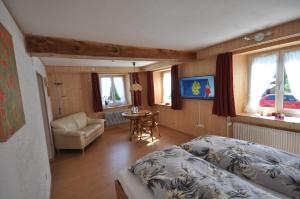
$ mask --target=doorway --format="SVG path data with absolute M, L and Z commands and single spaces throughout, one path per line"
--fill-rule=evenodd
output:
M 55 155 L 55 153 L 52 136 L 49 123 L 49 120 L 47 106 L 46 98 L 44 86 L 44 79 L 42 75 L 38 73 L 36 73 L 39 91 L 39 95 L 41 103 L 41 107 L 43 120 L 43 124 L 45 132 L 46 142 L 47 146 L 48 156 L 49 160 L 53 159 Z

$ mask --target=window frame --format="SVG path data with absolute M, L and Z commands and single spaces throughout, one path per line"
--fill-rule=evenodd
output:
M 300 117 L 300 109 L 292 109 L 284 108 L 284 75 L 285 77 L 284 70 L 284 54 L 289 52 L 296 51 L 300 50 L 300 46 L 295 46 L 297 47 L 290 47 L 264 52 L 252 54 L 250 55 L 248 71 L 248 101 L 249 99 L 249 94 L 251 87 L 251 79 L 252 73 L 251 75 L 253 59 L 258 58 L 256 57 L 261 57 L 275 54 L 277 58 L 276 75 L 275 98 L 275 106 L 273 107 L 260 107 L 258 108 L 258 112 L 270 112 L 283 113 L 288 116 L 293 116 Z
M 127 96 L 126 87 L 126 82 L 125 80 L 126 76 L 122 74 L 99 74 L 99 84 L 102 102 L 103 109 L 108 109 L 120 107 L 127 106 L 129 105 Z M 111 100 L 113 101 L 113 104 L 111 105 L 105 105 L 105 102 L 103 102 L 102 93 L 102 89 L 101 78 L 110 78 L 111 82 L 112 85 L 113 83 L 113 78 L 116 77 L 121 77 L 123 82 L 124 97 L 125 99 L 124 103 L 120 104 L 116 104 L 116 103 L 115 99 Z

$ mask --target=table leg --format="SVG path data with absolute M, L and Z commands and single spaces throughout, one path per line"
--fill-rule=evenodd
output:
M 141 140 L 142 136 L 142 129 L 141 125 L 140 120 L 137 120 L 138 126 L 138 134 L 140 135 L 139 140 Z
M 132 141 L 132 136 L 133 132 L 131 131 L 133 131 L 132 127 L 133 125 L 132 124 L 133 120 L 130 120 L 130 126 L 129 137 L 129 141 Z
M 135 132 L 136 133 L 138 134 L 139 132 L 139 128 L 138 123 L 136 119 L 132 119 L 130 125 L 130 135 L 129 139 L 131 142 L 133 135 L 134 137 Z

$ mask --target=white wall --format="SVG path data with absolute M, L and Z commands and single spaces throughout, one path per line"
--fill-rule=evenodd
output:
M 13 38 L 18 73 L 25 115 L 26 124 L 5 143 L 0 143 L 0 199 L 48 199 L 50 195 L 50 191 L 51 177 L 43 123 L 36 76 L 36 71 L 38 71 L 45 76 L 45 70 L 43 64 L 36 58 L 33 59 L 26 53 L 24 45 L 24 39 L 22 34 L 11 17 L 2 1 L 0 0 L 0 21 L 5 28 L 9 31 Z M 51 109 L 49 109 L 49 117 L 51 120 L 52 116 Z

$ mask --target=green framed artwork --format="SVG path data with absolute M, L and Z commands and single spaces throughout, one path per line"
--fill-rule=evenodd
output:
M 15 58 L 13 45 L 12 38 L 10 34 L 0 22 L 0 142 L 4 142 L 8 140 L 13 134 L 25 124 L 25 119 L 22 101 L 20 89 Z

